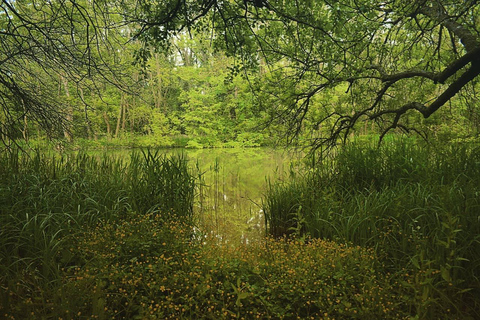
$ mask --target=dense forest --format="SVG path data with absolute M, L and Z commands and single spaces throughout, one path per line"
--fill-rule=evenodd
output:
M 7 41 L 3 49 L 5 56 L 13 55 L 2 64 L 4 74 L 15 71 L 15 78 L 6 80 L 15 82 L 19 90 L 25 90 L 32 102 L 40 101 L 44 104 L 31 106 L 25 101 L 23 107 L 13 106 L 17 100 L 3 102 L 2 127 L 3 141 L 10 139 L 40 140 L 46 138 L 53 138 L 59 143 L 81 140 L 100 141 L 108 142 L 118 140 L 118 145 L 157 146 L 167 147 L 176 144 L 198 147 L 203 145 L 211 147 L 237 141 L 239 146 L 257 146 L 268 142 L 261 132 L 261 124 L 266 115 L 255 104 L 248 80 L 240 75 L 233 75 L 232 66 L 234 59 L 221 52 L 213 50 L 209 44 L 207 31 L 192 36 L 184 33 L 172 39 L 172 52 L 159 50 L 146 60 L 139 61 L 136 55 L 141 48 L 138 40 L 130 40 L 131 26 L 126 26 L 121 30 L 116 30 L 115 41 L 97 48 L 102 63 L 108 63 L 107 70 L 97 70 L 97 65 L 64 71 L 62 66 L 56 65 L 54 70 L 45 70 L 39 52 L 31 48 L 33 57 L 19 52 L 17 57 Z M 4 87 L 5 98 L 12 98 L 9 87 Z M 54 25 L 63 21 L 46 21 Z M 45 52 L 45 59 L 53 59 Z M 9 23 L 15 24 L 15 15 Z M 112 61 L 103 61 L 106 55 Z M 15 38 L 10 45 L 16 46 Z M 52 112 L 55 118 L 48 119 Z M 19 9 L 26 9 L 18 3 Z M 95 14 L 91 10 L 87 15 Z
M 174 1 L 94 2 L 86 1 L 49 2 L 25 1 L 2 1 L 1 124 L 2 140 L 54 138 L 70 142 L 80 140 L 142 145 L 208 147 L 225 145 L 254 146 L 293 141 L 317 147 L 323 144 L 333 144 L 352 135 L 405 132 L 444 139 L 477 137 L 480 124 L 478 109 L 478 50 L 477 9 L 475 2 L 462 4 L 434 2 L 416 6 L 393 2 L 378 6 L 374 3 L 300 3 L 283 6 L 281 2 L 227 1 L 178 2 Z
M 417 1 L 329 0 L 0 0 L 0 319 L 480 319 L 480 4 L 475 0 L 421 0 Z M 182 152 L 228 150 L 238 147 L 228 158 L 224 153 L 208 166 Z M 280 169 L 272 152 L 271 146 L 302 150 Z M 240 193 L 241 186 L 258 187 L 259 199 Z M 253 164 L 263 163 L 278 175 L 266 177 Z M 235 167 L 234 178 L 226 175 L 225 164 Z M 242 211 L 238 199 L 249 200 L 251 206 Z

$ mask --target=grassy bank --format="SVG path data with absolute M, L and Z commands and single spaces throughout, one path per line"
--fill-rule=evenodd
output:
M 29 155 L 15 153 L 3 155 L 1 159 L 1 191 L 0 314 L 4 319 L 141 319 L 148 318 L 157 319 L 304 318 L 340 319 L 381 317 L 387 319 L 405 318 L 411 312 L 404 302 L 402 286 L 384 272 L 371 249 L 347 246 L 333 242 L 316 240 L 305 241 L 265 239 L 248 246 L 235 247 L 218 245 L 218 239 L 208 232 L 202 233 L 193 226 L 192 210 L 194 182 L 183 158 L 165 158 L 151 152 L 133 153 L 127 162 L 108 156 L 95 157 L 83 155 L 47 156 L 37 153 Z
M 133 153 L 127 161 L 109 156 L 19 154 L 2 154 L 0 162 L 0 318 L 14 319 L 315 319 L 462 319 L 478 317 L 479 211 L 479 151 L 472 148 L 432 150 L 403 141 L 390 141 L 379 150 L 365 144 L 348 146 L 333 159 L 302 174 L 293 174 L 289 181 L 272 183 L 264 201 L 264 209 L 272 236 L 249 244 L 232 246 L 220 243 L 213 233 L 196 229 L 193 208 L 196 182 L 183 157 L 166 158 L 153 152 Z
M 290 319 L 294 318 L 329 319 L 398 319 L 407 318 L 409 313 L 402 287 L 382 271 L 382 267 L 377 261 L 372 250 L 347 246 L 328 241 L 312 240 L 307 243 L 291 240 L 267 239 L 247 247 L 218 246 L 217 239 L 202 236 L 183 223 L 148 214 L 132 216 L 117 224 L 101 223 L 95 227 L 65 238 L 71 256 L 69 264 L 61 268 L 59 281 L 49 288 L 32 286 L 28 292 L 7 288 L 9 297 L 2 311 L 6 318 L 29 319 L 51 318 L 56 319 L 201 319 Z M 413 281 L 405 275 L 405 281 Z
M 393 140 L 383 144 L 379 149 L 375 144 L 353 143 L 340 150 L 334 159 L 330 159 L 301 175 L 293 175 L 289 181 L 270 184 L 264 204 L 264 209 L 269 225 L 269 232 L 274 236 L 288 234 L 305 235 L 374 249 L 376 255 L 385 266 L 385 271 L 397 275 L 407 274 L 414 276 L 414 281 L 404 285 L 410 292 L 411 302 L 420 318 L 435 319 L 443 318 L 453 311 L 459 318 L 480 316 L 480 226 L 479 222 L 480 202 L 480 149 L 469 146 L 434 147 L 426 145 L 417 145 L 405 140 Z
M 63 275 L 62 269 L 76 264 L 77 252 L 68 250 L 70 243 L 69 237 L 102 223 L 114 226 L 128 218 L 134 211 L 169 218 L 173 216 L 191 225 L 193 215 L 194 180 L 187 167 L 186 160 L 180 157 L 167 158 L 148 151 L 144 153 L 133 153 L 127 162 L 109 156 L 97 157 L 83 155 L 47 156 L 39 153 L 23 154 L 16 152 L 2 154 L 0 158 L 0 226 L 0 311 L 14 309 L 26 301 L 30 301 L 36 305 L 44 303 L 43 299 L 61 287 Z M 22 314 L 16 317 L 21 319 L 26 315 Z

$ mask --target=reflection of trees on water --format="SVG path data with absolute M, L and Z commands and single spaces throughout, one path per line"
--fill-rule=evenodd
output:
M 221 241 L 227 242 L 231 241 L 247 243 L 253 240 L 260 239 L 265 234 L 265 225 L 263 213 L 261 209 L 261 199 L 265 191 L 267 179 L 276 179 L 290 168 L 291 156 L 282 150 L 275 150 L 267 148 L 254 148 L 250 149 L 214 149 L 188 150 L 186 154 L 191 161 L 198 163 L 198 168 L 202 173 L 202 202 L 196 206 L 202 228 L 212 230 L 220 237 Z

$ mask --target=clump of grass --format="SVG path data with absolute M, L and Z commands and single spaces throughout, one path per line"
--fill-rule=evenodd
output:
M 195 180 L 190 172 L 185 159 L 181 157 L 168 158 L 149 150 L 141 154 L 134 152 L 128 162 L 109 156 L 90 156 L 85 154 L 47 155 L 37 152 L 30 154 L 15 152 L 0 155 L 0 310 L 11 304 L 15 305 L 15 301 L 26 301 L 41 291 L 43 297 L 59 286 L 61 266 L 74 265 L 77 261 L 76 254 L 65 249 L 68 244 L 65 240 L 66 235 L 75 234 L 86 228 L 102 223 L 114 226 L 122 221 L 135 210 L 139 215 L 153 213 L 164 218 L 173 217 L 189 224 L 193 223 L 193 200 L 195 189 Z M 42 305 L 52 303 L 43 301 Z M 40 302 L 33 301 L 34 306 Z
M 128 169 L 129 174 L 125 178 L 125 182 L 128 192 L 129 202 L 132 206 L 133 211 L 145 213 L 150 212 L 173 215 L 182 220 L 193 221 L 193 206 L 195 194 L 195 176 L 191 171 L 188 165 L 188 161 L 185 156 L 181 154 L 173 157 L 168 157 L 159 151 L 153 151 L 148 149 L 140 153 L 132 153 Z
M 387 143 L 378 148 L 371 144 L 351 144 L 339 152 L 334 160 L 323 166 L 312 169 L 303 175 L 294 175 L 290 181 L 270 184 L 264 202 L 264 209 L 270 232 L 274 237 L 283 234 L 305 235 L 373 248 L 389 272 L 401 274 L 406 273 L 415 274 L 415 281 L 409 284 L 417 315 L 426 318 L 438 318 L 446 310 L 456 311 L 460 315 L 478 315 L 478 298 L 480 294 L 480 226 L 478 222 L 480 203 L 480 149 L 466 146 L 448 146 L 442 149 L 432 149 L 400 140 Z
M 202 238 L 201 242 L 196 239 L 189 225 L 176 221 L 166 220 L 158 215 L 133 215 L 118 225 L 100 224 L 75 237 L 70 248 L 83 262 L 62 270 L 63 284 L 56 293 L 49 297 L 50 304 L 32 305 L 29 300 L 19 303 L 16 315 L 27 316 L 33 313 L 38 317 L 57 318 L 73 318 L 160 319 L 221 319 L 244 318 L 277 319 L 308 318 L 339 319 L 400 319 L 409 317 L 409 309 L 402 285 L 393 281 L 390 275 L 384 274 L 373 250 L 316 239 L 305 241 L 268 238 L 264 241 L 241 247 L 219 246 L 215 238 Z M 411 277 L 405 276 L 404 281 L 411 281 Z

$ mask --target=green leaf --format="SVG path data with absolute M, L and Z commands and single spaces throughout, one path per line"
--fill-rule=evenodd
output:
M 450 274 L 448 269 L 444 267 L 441 267 L 441 275 L 444 280 L 448 282 L 451 282 L 451 279 Z

